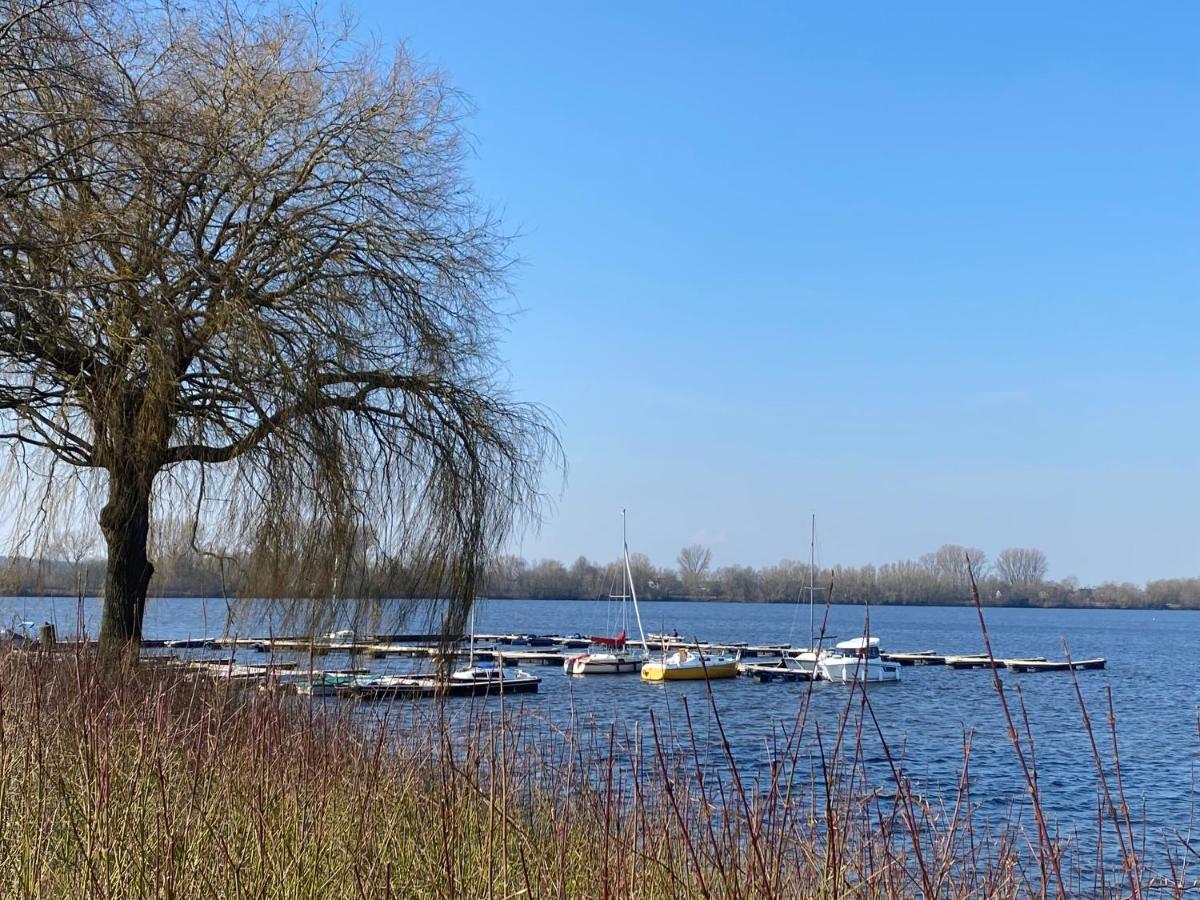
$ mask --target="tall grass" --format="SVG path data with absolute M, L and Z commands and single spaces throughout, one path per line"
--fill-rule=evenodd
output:
M 980 819 L 971 793 L 970 734 L 964 736 L 963 766 L 957 789 L 941 799 L 916 795 L 876 722 L 868 690 L 852 689 L 833 729 L 809 719 L 807 697 L 768 749 L 770 766 L 749 775 L 738 765 L 713 704 L 701 712 L 679 702 L 669 723 L 652 716 L 647 727 L 569 723 L 560 730 L 512 702 L 481 704 L 468 716 L 464 706 L 398 706 L 369 716 L 291 696 L 240 689 L 155 666 L 106 669 L 88 654 L 0 653 L 0 897 L 243 897 L 302 898 L 448 897 L 1002 897 L 1137 894 L 1156 882 L 1167 893 L 1182 893 L 1187 867 L 1155 882 L 1137 857 L 1132 825 L 1115 786 L 1109 801 L 1122 844 L 1121 878 L 1109 884 L 1097 864 L 1052 831 L 1033 791 L 1034 831 L 1014 812 L 999 822 Z M 869 772 L 863 743 L 873 729 L 884 748 L 889 782 Z M 1010 733 L 1037 777 L 1028 735 L 1014 725 Z M 712 742 L 703 742 L 693 717 L 702 713 L 716 723 Z

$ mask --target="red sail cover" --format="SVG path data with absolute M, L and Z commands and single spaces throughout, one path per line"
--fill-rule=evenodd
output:
M 623 648 L 626 643 L 626 632 L 623 630 L 620 634 L 614 637 L 594 636 L 590 637 L 591 642 L 597 645 L 616 648 Z

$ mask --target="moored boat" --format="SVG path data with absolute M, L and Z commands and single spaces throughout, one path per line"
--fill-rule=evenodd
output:
M 597 674 L 625 674 L 639 671 L 644 661 L 644 655 L 631 652 L 627 649 L 626 634 L 624 630 L 615 637 L 592 636 L 589 651 L 568 658 L 563 662 L 564 671 L 568 674 L 576 675 Z
M 521 669 L 509 669 L 491 662 L 479 662 L 451 674 L 448 686 L 450 694 L 461 693 L 479 695 L 511 693 L 536 692 L 541 679 Z
M 379 701 L 399 699 L 420 699 L 465 696 L 489 696 L 537 692 L 540 679 L 521 670 L 507 670 L 492 663 L 485 662 L 473 665 L 452 674 L 449 679 L 428 675 L 381 675 L 355 679 L 336 689 L 338 697 L 351 697 L 366 701 Z
M 624 565 L 622 573 L 622 586 L 620 595 L 609 594 L 609 601 L 620 600 L 618 619 L 621 629 L 620 633 L 614 636 L 591 636 L 587 651 L 564 659 L 563 666 L 565 673 L 572 675 L 607 674 L 630 674 L 640 670 L 648 654 L 643 640 L 643 651 L 638 653 L 630 651 L 627 646 L 628 606 L 631 596 L 636 607 L 636 593 L 629 564 L 624 510 L 622 510 L 622 522 Z M 638 614 L 638 622 L 640 630 L 640 614 Z
M 641 668 L 641 677 L 643 681 L 652 682 L 730 678 L 735 677 L 738 673 L 738 657 L 709 654 L 694 649 L 680 648 L 662 655 L 648 659 Z
M 371 680 L 358 674 L 340 673 L 322 673 L 311 678 L 306 678 L 296 683 L 296 689 L 298 693 L 308 696 L 334 696 L 348 688 L 352 687 L 361 681 L 366 682 Z
M 784 657 L 774 662 L 766 663 L 739 663 L 738 667 L 740 674 L 747 676 L 759 683 L 812 681 L 813 677 L 813 671 L 811 667 L 806 668 L 800 661 L 792 657 Z
M 476 603 L 472 603 L 470 614 L 470 626 L 468 660 L 467 666 L 452 673 L 448 680 L 434 679 L 433 689 L 436 694 L 459 695 L 464 694 L 473 696 L 494 694 L 536 692 L 541 679 L 520 669 L 507 669 L 501 655 L 496 662 L 475 662 L 475 649 Z
M 824 655 L 816 662 L 817 675 L 822 679 L 840 683 L 867 682 L 899 682 L 901 668 L 900 663 L 881 659 L 878 637 L 860 637 L 837 643 L 832 654 Z
M 780 648 L 780 656 L 778 660 L 762 664 L 739 664 L 739 670 L 761 684 L 776 681 L 811 681 L 817 678 L 817 663 L 830 652 L 817 647 L 818 639 L 815 630 L 815 513 L 811 519 L 808 599 L 809 615 L 809 649 Z
M 665 644 L 659 653 L 651 654 L 640 615 L 636 590 L 632 574 L 627 538 L 624 534 L 625 510 L 622 510 L 623 530 L 623 558 L 625 574 L 644 654 L 640 669 L 641 681 L 654 682 L 732 678 L 738 674 L 738 657 L 706 652 L 698 646 L 691 648 L 676 645 L 669 649 Z
M 785 658 L 792 661 L 797 667 L 806 671 L 815 676 L 818 661 L 835 654 L 828 649 L 799 649 L 787 652 Z

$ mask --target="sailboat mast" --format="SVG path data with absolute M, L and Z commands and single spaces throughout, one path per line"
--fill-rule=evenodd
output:
M 626 511 L 623 507 L 622 512 L 623 552 L 625 572 L 632 598 L 633 606 L 643 649 L 648 658 L 649 650 L 642 624 L 630 563 L 627 539 L 626 518 Z
M 814 619 L 815 577 L 815 513 L 813 513 L 811 519 L 810 542 L 810 632 L 809 650 L 815 650 Z
M 474 663 L 475 635 L 476 611 L 476 606 L 477 600 L 472 599 L 470 612 L 469 633 L 469 646 L 468 667 L 473 667 Z

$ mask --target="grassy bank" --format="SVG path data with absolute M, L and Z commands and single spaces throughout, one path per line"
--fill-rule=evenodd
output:
M 1034 803 L 1034 819 L 979 823 L 970 793 L 969 754 L 958 793 L 934 800 L 913 796 L 898 765 L 891 785 L 868 779 L 861 751 L 863 732 L 874 727 L 868 692 L 851 692 L 838 729 L 822 731 L 806 722 L 806 706 L 770 753 L 774 765 L 752 778 L 741 775 L 720 733 L 712 747 L 697 747 L 686 718 L 700 712 L 681 705 L 671 727 L 658 722 L 635 734 L 626 728 L 590 727 L 562 733 L 518 706 L 481 703 L 471 717 L 459 703 L 453 720 L 435 704 L 354 715 L 289 696 L 227 688 L 156 667 L 104 672 L 91 657 L 12 652 L 0 655 L 0 896 L 14 897 L 604 897 L 993 896 L 1137 894 L 1151 881 L 1132 849 L 1110 873 L 1052 834 Z

